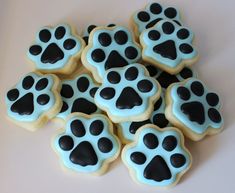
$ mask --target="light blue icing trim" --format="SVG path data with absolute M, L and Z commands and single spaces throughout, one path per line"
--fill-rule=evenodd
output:
M 143 31 L 142 34 L 142 39 L 145 45 L 145 47 L 143 50 L 143 55 L 150 58 L 155 61 L 170 68 L 174 68 L 176 67 L 184 60 L 192 59 L 197 56 L 197 52 L 193 47 L 192 43 L 193 39 L 193 35 L 192 31 L 188 28 L 180 26 L 174 22 L 170 20 L 161 20 L 154 26 L 153 27 Z M 177 56 L 175 60 L 173 60 L 163 57 L 159 54 L 153 51 L 153 47 L 162 43 L 169 40 L 173 40 L 175 43 L 176 50 Z M 162 29 L 162 24 L 167 21 L 173 24 L 175 28 L 174 32 L 171 34 L 165 34 Z M 190 54 L 185 54 L 181 52 L 180 53 L 179 47 L 182 43 L 186 43 L 192 46 L 193 50 Z M 178 30 L 183 29 L 183 28 L 188 30 L 189 32 L 189 37 L 185 39 L 182 40 L 177 37 L 177 34 Z M 161 35 L 159 39 L 154 41 L 150 39 L 149 40 L 148 33 L 152 30 L 157 30 Z
M 125 140 L 131 141 L 135 140 L 134 139 L 135 134 L 131 133 L 130 130 L 130 126 L 132 122 L 130 121 L 126 122 L 122 122 L 117 125 L 119 125 L 118 129 L 120 129 L 120 131 Z M 153 113 L 151 115 L 150 119 L 151 123 L 153 123 L 154 125 L 153 120 L 154 116 L 158 114 L 165 114 L 165 105 L 166 107 L 165 102 L 165 95 L 163 92 L 161 95 L 162 102 L 159 108 L 153 111 Z M 169 122 L 167 126 L 171 126 L 171 125 Z
M 101 106 L 109 111 L 112 115 L 120 117 L 135 116 L 141 114 L 145 112 L 149 106 L 149 98 L 155 95 L 159 90 L 158 86 L 153 78 L 152 78 L 147 75 L 145 75 L 145 67 L 140 64 L 136 63 L 134 64 L 130 64 L 127 66 L 120 68 L 115 68 L 109 69 L 106 73 L 102 84 L 97 91 L 95 95 L 95 101 L 98 106 Z M 127 86 L 133 88 L 139 95 L 142 99 L 142 105 L 133 107 L 132 109 L 118 109 L 116 106 L 116 102 L 122 91 Z M 146 93 L 142 93 L 138 90 L 137 85 L 139 81 L 144 79 L 148 80 L 153 83 L 153 87 L 151 91 Z M 101 90 L 106 87 L 111 87 L 115 89 L 115 95 L 112 99 L 108 100 L 103 99 L 100 95 Z M 139 72 L 138 77 L 134 80 L 130 81 L 125 79 L 125 74 L 126 70 L 131 67 L 135 67 L 137 68 Z M 121 77 L 121 81 L 117 84 L 110 84 L 107 78 L 107 74 L 111 71 L 115 71 L 118 72 Z
M 183 150 L 180 144 L 179 146 L 181 139 L 179 133 L 174 130 L 162 130 L 161 132 L 153 128 L 147 127 L 140 132 L 134 137 L 138 137 L 137 143 L 134 147 L 130 147 L 126 149 L 124 156 L 125 161 L 128 165 L 128 167 L 129 167 L 135 171 L 136 180 L 142 183 L 154 186 L 168 186 L 172 184 L 176 181 L 177 177 L 177 175 L 187 169 L 191 163 L 190 156 L 184 149 Z M 165 161 L 168 166 L 170 171 L 171 171 L 172 176 L 170 179 L 161 181 L 162 182 L 155 182 L 157 181 L 147 179 L 143 176 L 144 170 L 146 167 L 150 162 L 156 155 L 160 155 Z M 161 145 L 164 138 L 169 135 L 172 135 L 176 137 L 178 144 L 175 149 L 170 152 L 167 151 L 163 149 L 162 145 Z M 147 133 L 152 133 L 156 135 L 158 139 L 159 143 L 158 147 L 154 149 L 151 149 L 147 148 L 143 142 L 143 138 Z M 170 156 L 174 154 L 179 153 L 184 155 L 186 159 L 186 163 L 181 167 L 177 168 L 173 167 L 170 161 Z M 133 152 L 142 152 L 146 157 L 147 158 L 145 163 L 141 165 L 135 164 L 135 163 L 131 161 L 130 157 Z
M 42 75 L 42 76 L 32 72 L 27 74 L 19 80 L 19 81 L 12 89 L 16 88 L 19 92 L 19 96 L 15 101 L 11 101 L 6 97 L 7 112 L 8 116 L 19 122 L 30 122 L 35 121 L 44 113 L 54 106 L 55 102 L 55 97 L 51 90 L 54 84 L 53 76 L 49 75 Z M 21 115 L 17 113 L 11 111 L 11 107 L 14 103 L 15 102 L 26 94 L 31 93 L 29 92 L 33 93 L 33 98 L 34 110 L 32 114 L 30 115 Z M 34 83 L 32 87 L 30 89 L 26 90 L 22 87 L 22 82 L 25 77 L 29 75 L 34 78 Z M 37 91 L 35 88 L 35 86 L 40 79 L 42 79 L 43 78 L 47 78 L 48 80 L 48 84 L 43 90 Z M 50 98 L 49 102 L 45 105 L 41 105 L 37 103 L 37 97 L 42 94 L 47 94 Z
M 145 8 L 136 12 L 135 13 L 133 16 L 134 22 L 137 26 L 138 28 L 138 32 L 139 34 L 144 30 L 146 29 L 146 25 L 152 21 L 156 19 L 161 19 L 159 18 L 165 19 L 169 19 L 171 18 L 166 17 L 164 13 L 165 9 L 170 8 L 168 7 L 163 7 L 161 4 L 162 10 L 162 12 L 158 14 L 153 14 L 150 10 L 150 6 L 154 3 L 149 3 Z M 150 16 L 150 20 L 147 22 L 140 21 L 137 16 L 140 11 L 146 11 L 149 15 Z M 173 20 L 175 20 L 179 22 L 180 24 L 181 22 L 181 20 L 180 15 L 178 10 L 174 7 L 177 13 L 175 17 L 171 19 Z M 159 2 L 158 4 L 160 5 Z M 172 7 L 171 5 L 170 7 Z
M 65 84 L 70 85 L 72 88 L 74 92 L 73 96 L 70 98 L 66 98 L 62 96 L 62 100 L 67 103 L 68 107 L 68 109 L 67 110 L 63 112 L 58 114 L 57 117 L 59 118 L 66 119 L 66 118 L 71 112 L 72 107 L 75 100 L 79 98 L 83 98 L 95 104 L 94 99 L 90 94 L 89 92 L 92 88 L 97 87 L 98 89 L 98 84 L 95 84 L 92 78 L 87 74 L 82 74 L 71 80 L 66 80 L 62 81 L 62 85 Z M 78 79 L 82 78 L 83 77 L 84 77 L 88 79 L 89 83 L 89 85 L 88 89 L 84 92 L 80 92 L 77 87 L 77 83 Z M 93 113 L 100 113 L 101 111 L 97 106 L 97 111 Z
M 224 122 L 222 117 L 221 116 L 222 119 L 220 123 L 216 123 L 211 121 L 208 116 L 208 109 L 213 107 L 212 106 L 211 106 L 207 103 L 206 98 L 207 93 L 213 93 L 215 92 L 210 92 L 203 82 L 195 78 L 191 78 L 187 80 L 187 81 L 184 85 L 184 87 L 188 88 L 190 91 L 190 86 L 192 82 L 197 81 L 199 81 L 204 87 L 204 93 L 202 96 L 198 96 L 190 92 L 191 94 L 191 98 L 187 101 L 182 100 L 177 94 L 177 89 L 180 85 L 180 83 L 174 85 L 170 91 L 170 95 L 172 98 L 172 112 L 175 117 L 181 122 L 194 132 L 198 134 L 203 134 L 209 128 L 207 127 L 211 127 L 215 129 L 220 129 L 222 126 Z M 202 103 L 204 107 L 205 113 L 205 120 L 204 124 L 201 125 L 196 122 L 193 122 L 188 119 L 187 115 L 184 114 L 181 110 L 181 105 L 186 102 L 191 102 L 193 101 L 197 101 Z M 220 106 L 220 103 L 214 107 L 213 108 L 217 109 L 219 111 L 221 104 Z
M 36 38 L 36 43 L 31 45 L 37 45 L 41 46 L 42 50 L 40 54 L 38 55 L 32 55 L 28 50 L 27 54 L 30 59 L 35 63 L 37 69 L 44 70 L 53 70 L 60 69 L 64 68 L 72 56 L 77 54 L 77 53 L 81 51 L 82 47 L 82 44 L 80 40 L 76 37 L 72 35 L 70 26 L 65 24 L 60 24 L 53 28 L 48 27 L 44 27 L 40 29 L 37 33 Z M 42 63 L 41 60 L 41 56 L 45 50 L 51 43 L 56 43 L 63 52 L 64 54 L 64 58 L 60 60 L 53 64 L 47 63 Z M 47 42 L 46 43 L 41 41 L 39 38 L 39 32 L 44 29 L 46 29 L 50 31 L 51 35 L 51 39 Z M 66 29 L 66 32 L 63 38 L 58 40 L 55 38 L 54 34 L 58 26 L 59 27 L 62 26 Z M 73 39 L 76 43 L 75 47 L 73 49 L 69 50 L 64 49 L 63 44 L 66 39 Z
M 65 131 L 66 132 L 62 133 L 55 138 L 54 142 L 54 146 L 55 148 L 59 153 L 64 165 L 69 168 L 78 172 L 86 172 L 84 173 L 94 172 L 98 171 L 103 165 L 105 160 L 109 159 L 114 156 L 118 152 L 120 147 L 118 142 L 117 141 L 112 135 L 108 127 L 109 126 L 107 120 L 103 117 L 99 116 L 88 119 L 82 116 L 77 116 L 70 119 L 66 122 Z M 69 158 L 70 155 L 74 148 L 83 141 L 87 141 L 91 144 L 95 151 L 98 159 L 98 161 L 96 165 L 90 165 L 84 166 L 84 167 L 77 164 L 72 163 Z M 86 134 L 82 137 L 77 137 L 72 134 L 70 127 L 70 125 L 73 120 L 77 120 L 77 119 L 82 121 L 86 131 Z M 60 137 L 61 137 L 65 135 L 69 135 L 67 136 L 73 137 L 72 138 L 74 142 L 74 147 L 72 150 L 68 151 L 63 151 L 60 147 L 58 142 Z M 110 152 L 106 153 L 102 153 L 98 148 L 98 144 L 97 146 L 98 141 L 101 137 L 105 137 L 111 140 L 113 144 L 113 148 Z M 92 121 L 94 121 L 95 120 L 101 120 L 104 124 L 104 129 L 103 129 L 102 133 L 97 136 L 95 136 L 91 135 L 89 131 L 89 127 Z
M 96 30 L 92 37 L 92 47 L 88 50 L 86 54 L 86 58 L 89 64 L 95 68 L 96 68 L 97 71 L 99 76 L 102 79 L 104 77 L 105 73 L 105 63 L 110 53 L 114 50 L 116 50 L 130 65 L 130 63 L 134 63 L 140 60 L 141 56 L 141 50 L 134 41 L 131 33 L 127 28 L 119 26 L 115 26 L 117 27 L 110 27 L 109 30 L 105 29 Z M 123 44 L 125 45 L 120 45 L 115 42 L 114 38 L 114 34 L 120 30 L 124 31 L 127 33 L 128 39 L 127 43 Z M 100 48 L 104 51 L 106 58 L 104 61 L 100 62 L 94 62 L 91 57 L 91 54 L 93 50 L 97 49 Z M 98 38 L 99 34 L 105 32 L 109 34 L 111 36 L 112 40 L 111 44 L 109 46 L 105 47 L 104 47 L 99 43 Z M 125 56 L 125 48 L 129 47 L 130 46 L 135 47 L 138 53 L 137 57 L 134 59 L 129 59 L 126 57 Z

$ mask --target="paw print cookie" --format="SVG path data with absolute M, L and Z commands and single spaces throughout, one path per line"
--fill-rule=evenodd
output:
M 166 116 L 171 123 L 181 129 L 185 135 L 191 139 L 196 141 L 201 139 L 207 135 L 212 135 L 217 133 L 221 131 L 223 126 L 223 119 L 220 112 L 220 102 L 219 97 L 216 93 L 211 91 L 199 80 L 194 78 L 191 78 L 181 83 L 176 83 L 172 85 L 167 89 L 166 96 L 167 107 L 166 108 Z
M 131 64 L 125 67 L 109 69 L 105 74 L 103 84 L 100 86 L 95 95 L 95 101 L 98 107 L 103 110 L 106 111 L 112 121 L 116 123 L 127 121 L 141 121 L 145 120 L 149 118 L 153 110 L 153 104 L 160 98 L 161 88 L 158 82 L 154 79 L 149 76 L 148 72 L 144 66 L 136 63 L 137 64 Z
M 60 110 L 62 106 L 62 102 L 59 92 L 60 94 L 61 85 L 59 79 L 54 75 L 50 74 L 46 75 L 42 75 L 35 72 L 31 72 L 26 75 L 12 88 L 7 92 L 6 96 L 7 114 L 9 118 L 17 124 L 29 130 L 33 131 L 43 126 L 47 121 L 55 116 Z
M 146 65 L 146 67 L 151 77 L 155 78 L 159 83 L 164 91 L 168 88 L 168 86 L 174 83 L 183 81 L 188 78 L 194 77 L 198 77 L 197 76 L 195 72 L 192 68 L 188 67 L 184 67 L 178 74 L 172 75 L 166 72 L 159 69 L 152 65 Z
M 138 38 L 141 33 L 144 30 L 152 27 L 160 21 L 164 19 L 168 19 L 173 21 L 174 22 L 179 25 L 181 25 L 181 21 L 179 12 L 176 8 L 172 7 L 164 7 L 158 3 L 154 2 L 149 4 L 143 9 L 139 10 L 133 14 L 132 18 L 131 19 L 131 23 L 133 26 L 135 35 L 136 35 Z
M 137 130 L 144 125 L 152 123 L 160 128 L 164 128 L 171 125 L 170 124 L 169 121 L 166 119 L 165 114 L 165 97 L 163 93 L 162 92 L 161 96 L 154 105 L 154 109 L 152 114 L 151 115 L 150 119 L 138 122 L 133 122 L 129 121 L 120 123 L 117 125 L 118 129 L 118 135 L 122 142 L 126 144 L 133 141 L 134 140 L 134 136 Z
M 122 67 L 126 66 L 131 63 L 134 63 L 140 60 L 141 56 L 141 48 L 134 40 L 131 33 L 127 28 L 119 26 L 115 26 L 113 27 L 98 27 L 93 30 L 90 35 L 88 46 L 84 50 L 82 54 L 82 61 L 85 67 L 92 72 L 92 74 L 96 81 L 101 83 L 105 74 L 106 70 L 116 67 Z
M 77 66 L 77 63 L 80 58 L 83 49 L 85 44 L 81 37 L 76 35 L 75 31 L 68 24 L 62 24 L 55 27 L 44 27 L 37 33 L 35 42 L 29 47 L 27 54 L 29 58 L 35 65 L 36 69 L 44 73 L 48 73 L 69 74 L 74 71 Z
M 94 83 L 94 82 L 91 77 L 87 74 L 82 74 L 73 79 L 67 80 L 62 81 L 62 88 L 60 93 L 62 97 L 63 103 L 60 113 L 55 117 L 60 119 L 65 120 L 67 116 L 71 113 L 75 112 L 79 112 L 87 114 L 100 113 L 101 111 L 95 104 L 94 100 L 94 96 L 98 88 L 98 85 Z
M 187 28 L 179 25 L 172 21 L 168 20 L 160 20 L 158 24 L 142 32 L 140 38 L 141 45 L 143 46 L 142 55 L 143 60 L 152 64 L 164 71 L 165 71 L 171 74 L 176 74 L 180 72 L 184 67 L 195 63 L 198 57 L 197 51 L 195 49 L 192 44 L 193 38 L 193 33 Z
M 92 24 L 88 26 L 87 27 L 84 31 L 82 35 L 83 40 L 85 41 L 86 45 L 88 44 L 89 36 L 92 30 L 96 28 L 97 27 L 99 27 L 93 24 Z M 116 25 L 114 24 L 108 24 L 107 27 L 113 27 Z
M 100 175 L 104 173 L 107 169 L 109 164 L 117 158 L 119 154 L 120 150 L 120 143 L 117 137 L 113 133 L 113 127 L 111 123 L 107 117 L 98 114 L 90 116 L 85 114 L 79 113 L 73 113 L 66 122 L 65 131 L 57 136 L 53 141 L 53 146 L 58 153 L 64 166 L 76 172 L 89 173 Z
M 131 177 L 138 183 L 159 187 L 168 187 L 176 185 L 179 180 L 184 173 L 189 169 L 191 165 L 192 159 L 191 155 L 184 145 L 184 138 L 181 132 L 175 128 L 171 127 L 165 128 L 161 130 L 156 126 L 149 124 L 140 128 L 136 133 L 134 142 L 131 143 L 125 146 L 122 152 L 122 159 L 125 165 L 128 167 Z

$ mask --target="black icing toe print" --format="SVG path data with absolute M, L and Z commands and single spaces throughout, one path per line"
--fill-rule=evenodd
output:
M 164 7 L 158 3 L 154 2 L 155 3 L 151 3 L 146 6 L 145 9 L 137 11 L 133 16 L 133 21 L 136 35 L 139 36 L 140 33 L 144 30 L 152 27 L 160 21 L 164 19 L 168 19 L 173 21 L 174 22 L 179 25 L 181 25 L 180 16 L 179 12 L 173 7 Z
M 39 31 L 36 40 L 35 44 L 31 45 L 28 51 L 28 56 L 35 64 L 37 69 L 43 71 L 57 72 L 60 71 L 72 62 L 68 62 L 76 56 L 76 60 L 80 55 L 84 45 L 82 39 L 72 33 L 70 26 L 66 25 L 60 25 L 53 28 L 45 27 Z M 74 65 L 69 67 L 71 71 L 77 66 Z
M 94 83 L 93 79 L 88 75 L 87 74 L 83 74 L 71 80 L 66 80 L 62 81 L 62 85 L 61 94 L 63 102 L 63 105 L 60 112 L 57 116 L 57 118 L 67 119 L 65 118 L 71 113 L 75 112 L 79 112 L 87 114 L 100 113 L 100 109 L 96 107 L 94 100 L 94 96 L 98 88 L 98 85 Z
M 152 65 L 146 65 L 146 67 L 149 72 L 150 76 L 156 79 L 159 83 L 163 89 L 167 89 L 169 85 L 171 85 L 173 83 L 180 82 L 188 78 L 195 77 L 196 77 L 196 73 L 190 68 L 189 67 L 185 67 L 177 74 L 172 75 L 164 71 L 163 71 Z
M 88 44 L 89 36 L 92 30 L 96 28 L 97 27 L 99 27 L 93 24 L 92 24 L 88 26 L 87 27 L 83 32 L 82 37 L 86 44 L 87 45 Z M 113 27 L 117 25 L 114 24 L 108 24 L 107 27 Z
M 166 71 L 171 74 L 175 74 L 180 72 L 184 67 L 195 62 L 197 58 L 197 52 L 194 48 L 192 44 L 193 37 L 193 33 L 189 29 L 179 25 L 169 20 L 162 20 L 155 26 L 144 31 L 141 35 L 140 41 L 144 49 L 143 48 L 142 56 L 144 61 L 149 62 Z
M 138 122 L 133 122 L 129 121 L 120 123 L 118 125 L 118 133 L 123 143 L 128 143 L 134 140 L 134 136 L 137 130 L 141 127 L 147 124 L 153 124 L 159 127 L 160 128 L 164 128 L 171 125 L 170 124 L 169 121 L 166 119 L 165 114 L 165 99 L 163 94 L 161 94 L 161 97 L 156 101 L 154 105 L 154 109 L 151 115 L 150 119 Z
M 95 173 L 105 172 L 102 169 L 106 163 L 111 161 L 109 160 L 113 160 L 118 156 L 120 149 L 120 144 L 117 138 L 113 133 L 113 129 L 111 124 L 105 116 L 100 115 L 88 116 L 84 116 L 84 114 L 76 114 L 67 121 L 66 124 L 65 132 L 61 134 L 55 139 L 54 144 L 57 151 L 58 151 L 65 166 L 78 172 Z
M 187 129 L 184 133 L 194 140 L 199 140 L 209 132 L 215 133 L 220 131 L 223 124 L 223 119 L 219 111 L 220 107 L 220 103 L 219 98 L 217 94 L 208 90 L 203 83 L 199 80 L 194 78 L 189 78 L 186 82 L 182 83 L 177 83 L 173 85 L 170 97 L 171 97 L 173 101 L 172 110 L 174 112 L 178 113 L 173 115 L 184 125 L 185 125 Z M 196 135 L 189 135 L 193 132 Z
M 120 122 L 120 120 L 125 121 L 129 120 L 135 121 L 136 117 L 144 114 L 149 107 L 151 103 L 154 103 L 156 99 L 160 98 L 160 93 L 161 89 L 157 81 L 152 78 L 148 76 L 147 70 L 140 64 L 131 64 L 127 66 L 122 68 L 115 68 L 108 70 L 104 78 L 104 81 L 100 88 L 97 91 L 95 97 L 95 101 L 98 106 L 109 114 L 110 119 L 114 122 Z M 144 116 L 141 117 L 144 118 Z
M 129 30 L 126 28 L 118 26 L 109 28 L 105 27 L 100 27 L 95 29 L 90 41 L 83 53 L 82 60 L 84 65 L 91 69 L 94 77 L 96 81 L 101 82 L 107 70 L 116 67 L 122 67 L 126 66 L 131 63 L 134 63 L 140 60 L 141 55 L 141 51 L 140 47 L 134 40 Z
M 55 76 L 49 75 L 41 75 L 37 73 L 32 72 L 23 77 L 16 86 L 7 92 L 6 99 L 8 112 L 8 116 L 17 121 L 22 122 L 30 123 L 38 120 L 48 113 L 49 113 L 52 108 L 56 104 L 56 100 L 54 93 L 60 94 L 54 90 L 59 88 L 54 88 L 55 81 L 59 81 Z M 33 124 L 32 127 L 33 129 Z
M 156 186 L 168 186 L 176 184 L 178 182 L 180 174 L 185 173 L 189 168 L 191 164 L 191 156 L 187 149 L 184 146 L 182 140 L 183 140 L 183 136 L 179 131 L 174 128 L 166 128 L 165 130 L 161 130 L 157 127 L 153 125 L 147 125 L 141 129 L 137 135 L 134 142 L 124 148 L 122 154 L 122 158 L 127 167 L 129 168 L 131 173 L 134 173 L 133 177 L 139 182 L 145 184 Z

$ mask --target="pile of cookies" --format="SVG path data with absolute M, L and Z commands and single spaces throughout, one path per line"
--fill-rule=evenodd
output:
M 90 25 L 81 37 L 77 35 L 74 29 L 67 24 L 60 24 L 54 27 L 44 27 L 37 32 L 35 40 L 29 47 L 27 55 L 29 59 L 35 67 L 35 71 L 28 73 L 21 80 L 6 93 L 7 116 L 15 123 L 33 132 L 42 127 L 50 120 L 60 120 L 64 126 L 61 132 L 53 140 L 53 147 L 60 157 L 63 166 L 77 172 L 97 174 L 102 174 L 107 171 L 109 164 L 117 158 L 121 152 L 122 161 L 127 167 L 134 180 L 139 183 L 162 187 L 174 186 L 183 174 L 191 167 L 192 157 L 184 144 L 184 136 L 192 140 L 197 141 L 208 135 L 216 134 L 222 130 L 223 124 L 223 119 L 220 113 L 220 101 L 218 95 L 214 92 L 210 91 L 202 81 L 198 79 L 196 74 L 189 66 L 197 61 L 198 54 L 193 44 L 193 34 L 191 30 L 184 26 L 177 9 L 160 5 L 159 3 L 154 2 L 149 4 L 144 8 L 135 12 L 131 18 L 133 33 L 128 28 L 113 24 L 98 27 L 94 25 Z M 124 146 L 122 150 L 121 142 Z

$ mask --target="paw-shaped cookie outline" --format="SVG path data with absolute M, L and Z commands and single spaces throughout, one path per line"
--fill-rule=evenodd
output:
M 185 67 L 178 73 L 173 75 L 161 70 L 153 65 L 147 64 L 145 66 L 149 73 L 151 77 L 155 78 L 159 83 L 164 91 L 172 84 L 178 82 L 184 81 L 185 79 L 193 77 L 197 77 L 197 75 L 195 71 L 191 68 L 189 67 Z
M 120 143 L 117 137 L 113 133 L 113 128 L 112 124 L 106 116 L 98 114 L 92 115 L 88 115 L 81 113 L 74 113 L 66 120 L 65 129 L 64 131 L 56 136 L 53 141 L 53 146 L 58 154 L 62 162 L 65 167 L 77 172 L 88 173 L 99 175 L 103 174 L 107 169 L 109 163 L 115 160 L 118 156 L 120 152 Z
M 105 72 L 109 69 L 117 67 L 123 67 L 129 64 L 137 62 L 141 59 L 141 47 L 135 41 L 132 34 L 128 28 L 120 26 L 109 27 L 105 27 L 101 26 L 94 29 L 90 34 L 89 43 L 85 48 L 82 54 L 82 62 L 87 69 L 91 71 L 93 76 L 97 82 L 102 83 Z
M 82 33 L 82 37 L 86 44 L 87 46 L 89 38 L 91 31 L 97 27 L 99 26 L 92 24 L 91 24 L 89 25 L 88 25 Z M 114 27 L 116 24 L 111 23 L 106 26 L 108 27 Z
M 134 13 L 131 19 L 133 19 L 131 21 L 133 25 L 136 36 L 138 36 L 142 33 L 140 32 L 144 31 L 144 30 L 152 27 L 160 21 L 164 19 L 168 19 L 173 21 L 179 25 L 181 25 L 181 20 L 179 11 L 175 8 L 171 6 L 162 6 L 161 4 L 154 2 L 146 5 L 144 9 L 139 10 Z
M 78 36 L 73 28 L 67 24 L 60 24 L 54 27 L 48 27 L 46 26 L 42 28 L 37 32 L 35 41 L 29 48 L 27 54 L 29 58 L 35 65 L 36 69 L 42 72 L 60 73 L 65 74 L 70 73 L 76 68 L 77 62 L 80 59 L 81 53 L 85 45 L 83 39 Z
M 188 66 L 196 62 L 198 54 L 196 50 L 192 44 L 194 35 L 190 29 L 183 26 L 180 26 L 174 22 L 169 20 L 161 20 L 160 22 L 151 28 L 145 30 L 141 33 L 140 40 L 141 44 L 143 47 L 142 52 L 142 56 L 143 60 L 147 62 L 156 66 L 164 71 L 166 71 L 171 74 L 175 74 L 180 72 L 185 66 Z
M 166 118 L 165 113 L 165 106 L 166 108 L 165 101 L 165 94 L 161 93 L 161 97 L 156 101 L 154 105 L 154 109 L 151 115 L 150 119 L 145 120 L 140 122 L 133 122 L 129 121 L 125 122 L 120 122 L 122 123 L 117 124 L 118 130 L 118 135 L 122 142 L 126 144 L 133 141 L 134 139 L 135 133 L 136 133 L 138 129 L 147 124 L 153 124 L 159 127 L 160 128 L 164 128 L 172 125 L 170 123 Z
M 37 72 L 30 72 L 20 79 L 17 84 L 8 91 L 6 95 L 7 114 L 11 119 L 20 124 L 25 128 L 33 131 L 40 127 L 51 118 L 57 114 L 62 105 L 62 102 L 59 94 L 61 87 L 59 79 L 54 75 L 51 74 L 43 75 Z
M 140 64 L 136 63 L 120 68 L 113 68 L 108 70 L 104 76 L 104 80 L 102 84 L 97 91 L 95 95 L 95 102 L 98 107 L 106 112 L 111 120 L 116 123 L 127 121 L 142 121 L 149 118 L 153 110 L 153 104 L 160 98 L 161 88 L 158 82 L 154 79 L 149 76 L 148 72 L 144 66 Z
M 166 96 L 167 105 L 166 110 L 166 115 L 168 119 L 184 132 L 185 135 L 191 139 L 196 141 L 201 139 L 207 135 L 215 134 L 221 131 L 224 123 L 223 118 L 220 112 L 220 100 L 218 94 L 208 89 L 205 84 L 201 81 L 195 78 L 191 78 L 179 83 L 174 83 L 167 89 Z
M 173 127 L 167 127 L 162 130 L 156 126 L 151 124 L 149 124 L 142 127 L 137 131 L 134 142 L 131 143 L 125 146 L 122 152 L 122 159 L 124 163 L 128 168 L 132 178 L 138 183 L 146 184 L 148 185 L 160 187 L 170 187 L 176 185 L 179 180 L 184 173 L 191 167 L 192 157 L 190 153 L 184 145 L 184 137 L 182 133 L 177 129 Z
M 101 113 L 101 111 L 95 104 L 94 100 L 94 96 L 99 86 L 99 85 L 94 82 L 90 75 L 86 74 L 82 74 L 82 75 L 77 76 L 73 79 L 63 80 L 62 83 L 62 88 L 60 93 L 63 101 L 63 105 L 61 109 L 61 110 L 56 117 L 65 120 L 69 114 L 76 112 L 79 112 L 87 114 L 100 113 Z

